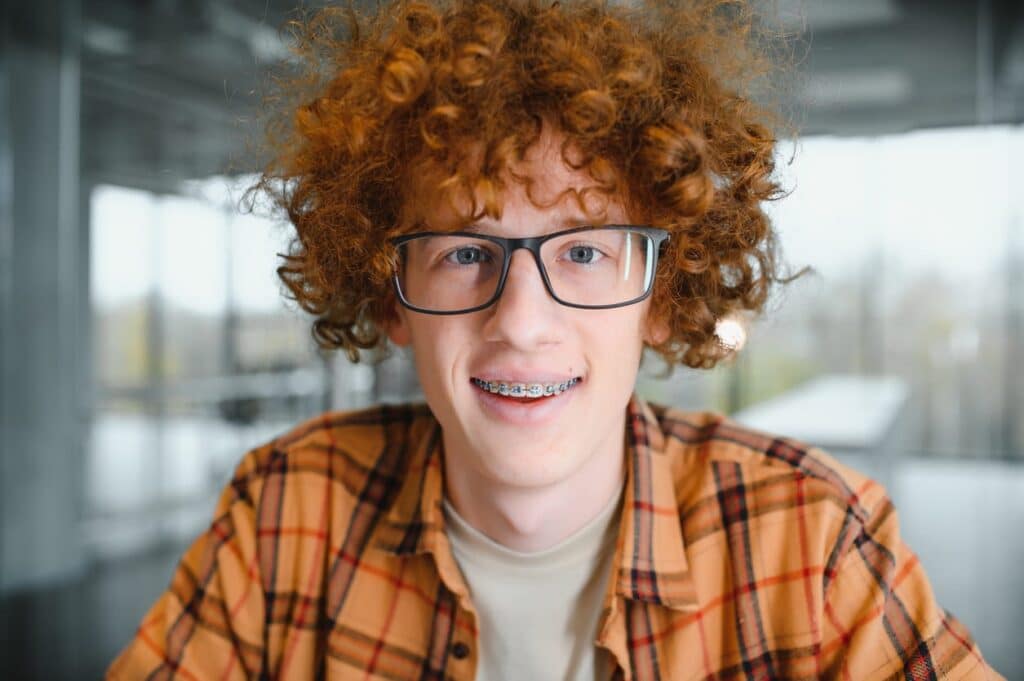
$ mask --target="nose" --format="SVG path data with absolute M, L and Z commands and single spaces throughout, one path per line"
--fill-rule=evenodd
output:
M 557 318 L 559 304 L 549 295 L 542 279 L 538 265 L 529 251 L 521 249 L 512 254 L 503 292 L 493 306 L 487 311 L 489 315 L 484 328 L 485 339 L 494 342 L 501 342 L 521 350 L 529 350 L 557 341 Z

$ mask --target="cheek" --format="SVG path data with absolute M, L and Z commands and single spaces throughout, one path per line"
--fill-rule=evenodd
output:
M 462 349 L 466 346 L 466 339 L 472 337 L 472 330 L 467 328 L 465 324 L 453 317 L 435 316 L 427 316 L 410 326 L 415 363 L 425 391 L 428 387 L 427 382 L 432 386 L 447 386 L 451 380 Z
M 588 320 L 585 338 L 584 353 L 591 364 L 598 364 L 603 373 L 613 372 L 618 373 L 635 373 L 643 347 L 642 311 L 631 307 L 596 312 L 593 319 Z

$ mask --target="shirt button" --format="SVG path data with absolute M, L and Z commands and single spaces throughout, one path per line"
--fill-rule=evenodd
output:
M 460 641 L 453 644 L 451 651 L 453 656 L 457 659 L 464 659 L 470 655 L 470 647 L 465 643 Z

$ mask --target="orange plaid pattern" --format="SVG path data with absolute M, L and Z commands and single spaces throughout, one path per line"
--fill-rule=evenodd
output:
M 713 413 L 689 413 L 646 403 L 634 395 L 628 407 L 626 497 L 596 644 L 609 650 L 617 664 L 615 679 L 997 679 L 963 625 L 937 605 L 920 563 L 900 539 L 895 509 L 882 488 L 816 449 L 745 429 Z M 211 527 L 185 552 L 168 589 L 149 610 L 133 640 L 108 669 L 107 679 L 474 679 L 479 652 L 473 603 L 444 533 L 440 426 L 425 405 L 400 405 L 324 415 L 247 454 L 221 497 Z

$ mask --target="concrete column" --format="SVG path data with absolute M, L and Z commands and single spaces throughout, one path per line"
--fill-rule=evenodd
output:
M 89 415 L 87 380 L 90 363 L 87 345 L 89 304 L 86 241 L 79 230 L 88 222 L 80 214 L 83 203 L 79 187 L 80 63 L 78 43 L 80 0 L 42 0 L 30 3 L 10 3 L 5 9 L 0 48 L 0 203 L 0 414 L 0 592 L 41 585 L 75 575 L 85 562 L 79 532 L 83 495 L 82 471 Z

